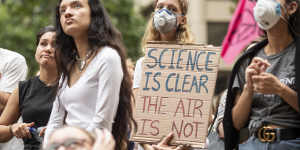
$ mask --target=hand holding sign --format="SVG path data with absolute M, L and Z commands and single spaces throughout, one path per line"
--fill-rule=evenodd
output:
M 205 142 L 208 123 L 209 110 L 214 91 L 218 68 L 220 48 L 216 47 L 193 44 L 178 44 L 156 43 L 148 43 L 145 57 L 143 63 L 143 72 L 141 84 L 136 96 L 136 104 L 135 119 L 138 125 L 137 132 L 132 135 L 131 140 L 144 143 L 153 143 L 173 131 L 174 140 L 172 144 L 180 145 L 189 144 L 194 147 L 203 148 Z M 163 147 L 168 144 L 157 145 L 151 148 L 163 150 L 167 148 L 180 149 L 180 146 L 170 147 Z
M 176 146 L 170 146 L 170 144 L 169 144 L 172 140 L 174 138 L 174 134 L 173 133 L 169 133 L 169 135 L 168 135 L 161 140 L 163 141 L 160 141 L 157 145 L 153 145 L 151 146 L 155 149 L 153 150 L 187 150 L 190 148 L 187 146 L 182 145 Z

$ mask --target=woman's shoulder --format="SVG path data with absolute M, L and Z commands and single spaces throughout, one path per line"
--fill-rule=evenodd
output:
M 39 87 L 35 85 L 38 84 L 39 80 L 39 77 L 38 76 L 34 76 L 27 80 L 19 82 L 19 94 L 20 100 L 23 99 L 27 91 L 33 88 L 37 87 Z M 20 102 L 21 104 L 21 101 Z
M 119 54 L 116 49 L 113 48 L 108 46 L 107 46 L 100 48 L 98 51 L 97 56 L 96 54 L 96 59 L 98 59 L 100 61 L 106 61 L 111 62 L 120 61 L 121 59 Z
M 22 81 L 21 80 L 19 84 L 22 85 L 30 86 L 31 84 L 35 84 L 39 79 L 39 77 L 37 76 L 33 76 L 35 77 L 32 77 L 26 80 Z

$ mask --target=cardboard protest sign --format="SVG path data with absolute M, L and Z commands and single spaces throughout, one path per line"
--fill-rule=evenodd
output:
M 191 44 L 177 44 L 157 43 L 153 42 L 148 44 L 143 63 L 143 74 L 139 89 L 135 97 L 136 101 L 136 108 L 134 116 L 138 124 L 137 132 L 131 136 L 131 140 L 139 142 L 149 143 L 159 141 L 162 137 L 167 135 L 172 131 L 175 136 L 175 141 L 171 144 L 189 144 L 194 147 L 203 148 L 206 138 L 209 114 L 211 101 L 213 97 L 217 75 L 221 48 L 217 47 L 207 47 L 203 45 Z

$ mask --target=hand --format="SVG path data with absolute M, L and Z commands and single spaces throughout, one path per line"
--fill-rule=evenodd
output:
M 39 134 L 40 137 L 44 136 L 46 129 L 46 127 L 45 127 L 43 128 L 42 128 Z
M 268 73 L 260 73 L 262 74 L 252 76 L 253 83 L 254 87 L 254 91 L 259 93 L 266 94 L 276 94 L 280 92 L 283 85 L 277 77 L 272 74 Z
M 246 81 L 246 85 L 247 89 L 251 91 L 252 93 L 253 89 L 253 85 L 252 76 L 255 75 L 259 75 L 261 73 L 266 71 L 267 67 L 271 66 L 270 65 L 267 60 L 263 60 L 263 59 L 258 57 L 254 57 L 251 62 L 251 63 L 246 69 L 245 77 Z
M 34 124 L 34 122 L 30 123 L 18 123 L 14 124 L 11 126 L 12 134 L 18 138 L 32 138 L 32 136 L 29 130 L 29 128 L 33 126 Z
M 94 145 L 93 144 L 93 149 L 91 150 L 114 150 L 115 146 L 115 141 L 112 135 L 108 130 L 104 129 L 100 130 L 101 129 L 95 129 L 95 131 L 97 138 Z
M 152 145 L 153 149 L 156 150 L 186 150 L 190 149 L 190 146 L 178 145 L 180 146 L 170 146 L 170 144 L 169 144 L 174 137 L 173 133 L 169 133 L 169 135 L 168 135 L 165 137 L 164 137 L 162 141 L 161 141 L 156 145 Z
M 257 65 L 259 73 L 265 72 L 267 68 L 271 65 L 268 61 L 259 57 L 255 57 L 253 58 L 251 63 L 253 63 Z

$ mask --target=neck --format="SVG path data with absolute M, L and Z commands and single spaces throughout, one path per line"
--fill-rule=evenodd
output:
M 40 67 L 40 80 L 44 82 L 44 83 L 48 85 L 52 85 L 56 83 L 58 78 L 58 73 L 56 69 L 57 68 L 48 68 Z
M 176 41 L 176 32 L 171 32 L 173 31 L 170 32 L 166 34 L 160 34 L 160 37 L 162 41 Z
M 85 58 L 88 51 L 90 49 L 88 41 L 88 36 L 86 35 L 82 35 L 74 37 L 74 41 L 76 45 L 78 54 L 80 58 Z
M 280 21 L 275 27 L 274 27 L 267 31 L 267 37 L 269 42 L 265 50 L 265 52 L 267 55 L 271 55 L 276 54 L 280 52 L 286 48 L 289 44 L 293 42 L 293 38 L 290 33 L 288 29 L 288 27 L 286 23 L 281 20 Z

